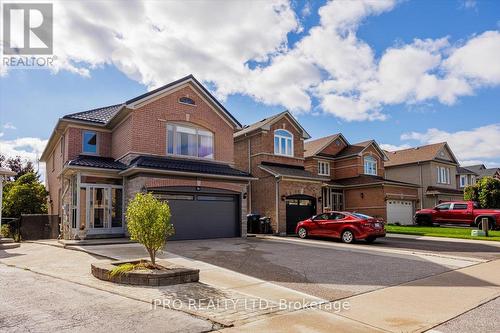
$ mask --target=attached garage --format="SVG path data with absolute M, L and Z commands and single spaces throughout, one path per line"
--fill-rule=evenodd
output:
M 387 223 L 397 223 L 403 225 L 408 225 L 413 224 L 413 205 L 412 201 L 402 200 L 395 200 L 391 199 L 387 201 Z
M 200 191 L 192 192 L 175 192 L 163 191 L 159 192 L 155 191 L 154 193 L 156 197 L 162 200 L 168 201 L 171 211 L 171 223 L 175 226 L 176 234 L 169 240 L 185 240 L 236 237 L 240 237 L 239 206 L 239 196 L 231 193 L 220 193 L 223 191 L 211 192 Z

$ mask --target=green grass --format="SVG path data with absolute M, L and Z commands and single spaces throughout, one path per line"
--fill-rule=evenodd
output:
M 442 237 L 453 238 L 468 239 L 477 240 L 500 241 L 500 231 L 489 231 L 489 237 L 471 237 L 471 228 L 462 228 L 440 227 L 431 227 L 409 226 L 404 226 L 386 225 L 386 229 L 388 233 L 404 234 L 424 236 Z

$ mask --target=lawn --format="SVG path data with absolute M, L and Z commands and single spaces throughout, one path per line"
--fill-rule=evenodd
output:
M 466 228 L 438 227 L 403 226 L 386 225 L 386 229 L 388 233 L 404 234 L 426 236 L 440 237 L 455 238 L 466 239 L 481 240 L 496 241 L 500 241 L 500 231 L 489 231 L 489 237 L 472 237 L 470 234 L 472 229 Z

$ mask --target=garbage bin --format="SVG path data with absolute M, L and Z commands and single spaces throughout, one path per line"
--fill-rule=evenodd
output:
M 259 223 L 260 215 L 256 214 L 248 214 L 247 217 L 247 233 L 258 233 L 259 231 Z
M 262 234 L 267 234 L 271 233 L 271 224 L 270 217 L 263 217 L 259 219 L 259 233 Z

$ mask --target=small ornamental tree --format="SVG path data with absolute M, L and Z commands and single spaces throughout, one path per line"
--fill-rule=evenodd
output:
M 150 193 L 146 194 L 138 193 L 128 205 L 126 214 L 127 222 L 127 226 L 131 239 L 143 244 L 150 255 L 151 263 L 154 267 L 155 263 L 156 253 L 164 249 L 167 237 L 172 236 L 175 232 L 174 228 L 170 221 L 171 214 L 168 204 L 158 200 Z

